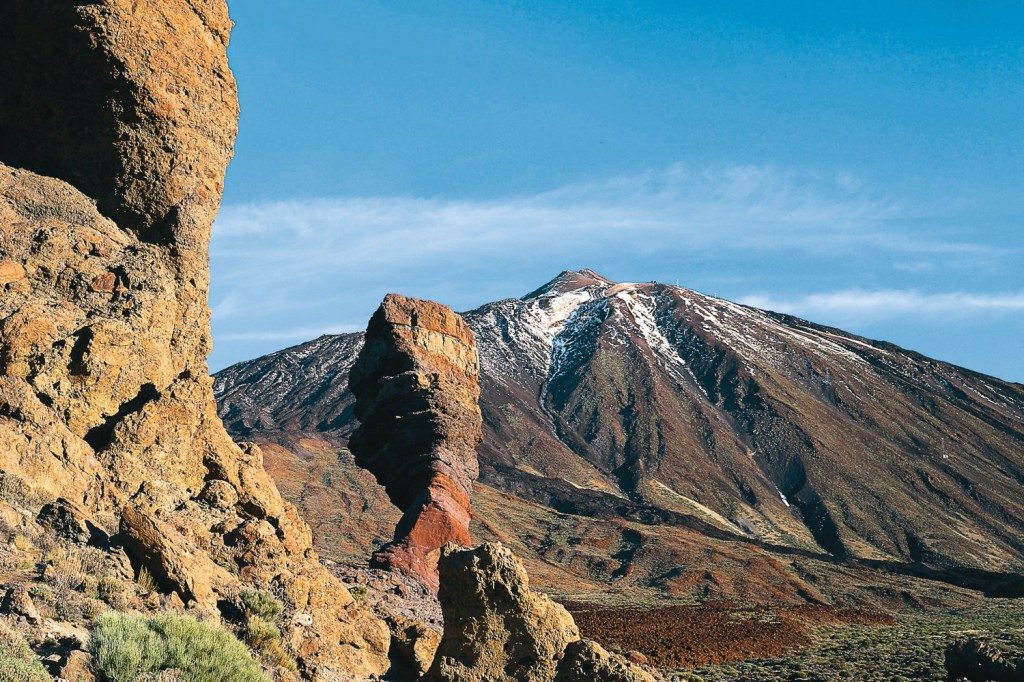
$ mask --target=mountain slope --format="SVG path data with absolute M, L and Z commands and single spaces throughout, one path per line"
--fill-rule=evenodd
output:
M 566 273 L 523 298 L 495 302 L 464 315 L 477 336 L 481 357 L 485 441 L 480 451 L 481 483 L 558 512 L 687 529 L 696 534 L 773 549 L 952 570 L 1023 571 L 1024 557 L 1024 388 L 882 343 L 793 318 L 662 284 L 617 284 L 587 270 Z M 351 399 L 346 388 L 347 372 L 362 340 L 359 334 L 326 337 L 223 370 L 215 379 L 221 415 L 235 435 L 264 441 L 311 433 L 341 448 L 352 428 Z

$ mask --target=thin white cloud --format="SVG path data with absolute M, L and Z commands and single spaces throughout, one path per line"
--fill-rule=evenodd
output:
M 963 292 L 929 293 L 913 290 L 872 290 L 848 289 L 839 291 L 815 293 L 792 298 L 779 298 L 768 295 L 752 295 L 741 298 L 740 302 L 760 308 L 793 314 L 812 319 L 839 319 L 861 323 L 894 318 L 922 318 L 926 317 L 961 318 L 989 314 L 1024 313 L 1024 291 L 986 294 Z
M 468 307 L 533 288 L 560 270 L 614 262 L 645 272 L 654 263 L 685 263 L 708 257 L 727 264 L 736 259 L 819 262 L 872 253 L 890 254 L 893 261 L 949 264 L 958 259 L 975 261 L 999 256 L 999 249 L 942 236 L 937 229 L 922 230 L 922 215 L 896 201 L 875 196 L 853 175 L 799 172 L 768 166 L 738 166 L 704 170 L 675 165 L 665 169 L 558 188 L 546 192 L 493 199 L 398 197 L 344 197 L 265 202 L 225 206 L 216 223 L 211 250 L 216 365 L 274 346 L 274 342 L 303 340 L 332 330 L 361 328 L 384 292 L 402 291 Z
M 578 249 L 593 243 L 621 240 L 626 248 L 641 246 L 644 239 L 656 240 L 672 248 L 694 247 L 747 248 L 803 248 L 836 250 L 870 241 L 885 246 L 891 242 L 879 239 L 881 222 L 900 215 L 900 208 L 854 192 L 845 176 L 825 178 L 782 171 L 769 167 L 734 167 L 713 171 L 694 171 L 678 165 L 661 171 L 569 186 L 543 193 L 492 200 L 472 200 L 389 197 L 318 199 L 260 203 L 226 207 L 217 222 L 214 252 L 227 257 L 251 257 L 253 237 L 274 240 L 280 247 L 269 255 L 261 244 L 258 250 L 281 264 L 302 257 L 309 266 L 331 266 L 412 260 L 454 252 L 487 252 L 526 251 L 537 246 Z M 898 248 L 915 248 L 911 243 Z

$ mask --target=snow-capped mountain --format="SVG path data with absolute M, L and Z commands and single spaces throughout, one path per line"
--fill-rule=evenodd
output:
M 1024 388 L 883 343 L 788 316 L 748 307 L 679 287 L 655 283 L 615 283 L 592 271 L 566 272 L 525 297 L 491 303 L 464 315 L 476 334 L 481 357 L 485 441 L 480 451 L 482 482 L 493 489 L 565 514 L 689 528 L 706 536 L 789 551 L 935 568 L 1024 572 Z M 342 447 L 353 424 L 346 374 L 361 344 L 360 334 L 325 337 L 223 370 L 215 377 L 222 418 L 237 437 L 271 441 L 286 434 L 316 435 Z

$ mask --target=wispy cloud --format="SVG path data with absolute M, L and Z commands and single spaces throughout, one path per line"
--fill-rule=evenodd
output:
M 755 307 L 820 319 L 839 319 L 863 323 L 885 319 L 939 317 L 946 319 L 971 317 L 986 314 L 1018 313 L 1024 311 L 1024 291 L 989 294 L 978 294 L 965 292 L 929 293 L 913 290 L 870 290 L 849 289 L 839 291 L 815 293 L 792 298 L 777 298 L 770 295 L 754 295 L 743 297 L 741 302 Z
M 917 243 L 909 237 L 897 243 L 883 237 L 885 221 L 902 215 L 901 207 L 860 194 L 846 176 L 826 177 L 784 171 L 770 167 L 742 167 L 697 171 L 678 165 L 660 171 L 569 186 L 542 193 L 491 200 L 473 200 L 384 197 L 299 200 L 226 207 L 217 223 L 214 251 L 221 256 L 243 258 L 252 255 L 252 238 L 260 238 L 260 253 L 281 264 L 298 258 L 309 267 L 363 266 L 465 253 L 528 253 L 534 248 L 585 250 L 617 240 L 624 249 L 713 247 L 730 249 L 801 248 L 835 251 L 865 242 L 902 250 L 934 248 L 935 243 Z M 270 239 L 279 246 L 268 255 L 265 242 Z
M 922 263 L 921 268 L 1000 257 L 999 249 L 924 226 L 927 217 L 897 200 L 873 193 L 850 174 L 801 172 L 768 166 L 737 166 L 703 170 L 677 164 L 665 169 L 562 187 L 534 194 L 485 199 L 401 197 L 358 197 L 291 200 L 225 206 L 216 223 L 212 248 L 214 327 L 218 347 L 214 365 L 272 347 L 274 342 L 300 340 L 331 330 L 360 328 L 384 292 L 397 291 L 436 298 L 464 308 L 531 289 L 564 268 L 613 264 L 650 278 L 656 265 L 673 277 L 688 275 L 680 267 L 714 267 L 716 276 L 758 274 L 750 268 L 786 269 L 798 258 L 806 264 L 839 263 L 848 256 L 883 255 L 890 262 Z M 780 305 L 811 314 L 828 304 L 822 301 L 782 301 Z M 846 302 L 850 313 L 862 303 Z

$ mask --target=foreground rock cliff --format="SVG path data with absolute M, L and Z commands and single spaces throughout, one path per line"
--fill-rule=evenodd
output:
M 150 574 L 164 600 L 212 618 L 232 617 L 226 605 L 250 584 L 271 589 L 286 605 L 280 621 L 286 652 L 306 675 L 330 678 L 379 674 L 387 667 L 388 632 L 384 623 L 354 602 L 347 590 L 320 565 L 312 551 L 310 532 L 264 471 L 259 449 L 234 445 L 217 419 L 205 359 L 211 344 L 207 310 L 208 242 L 236 132 L 237 99 L 225 52 L 231 25 L 223 0 L 107 0 L 77 3 L 37 0 L 6 3 L 0 13 L 0 61 L 6 77 L 0 120 L 0 466 L 5 486 L 24 490 L 22 509 L 0 501 L 5 521 L 31 528 L 56 517 L 75 539 L 124 558 L 121 578 Z
M 375 554 L 374 563 L 412 575 L 436 591 L 438 587 L 437 562 L 440 549 L 447 543 L 469 545 L 470 499 L 472 484 L 478 473 L 476 450 L 482 439 L 482 419 L 479 405 L 479 363 L 473 333 L 459 315 L 442 305 L 392 294 L 387 296 L 369 323 L 363 347 L 349 375 L 349 385 L 356 399 L 354 411 L 361 423 L 349 442 L 357 463 L 371 471 L 385 488 L 392 502 L 405 512 L 396 528 L 394 540 Z

